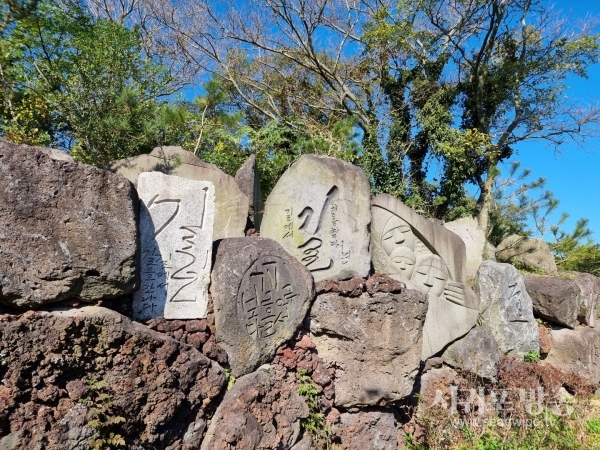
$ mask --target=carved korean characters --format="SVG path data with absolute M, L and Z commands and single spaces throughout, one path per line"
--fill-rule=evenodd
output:
M 289 168 L 280 179 L 267 199 L 261 230 L 261 236 L 268 237 L 278 242 L 309 269 L 317 281 L 333 278 L 346 279 L 355 276 L 366 276 L 369 271 L 369 227 L 371 216 L 369 209 L 370 195 L 370 187 L 367 178 L 361 170 L 351 164 L 330 157 L 319 155 L 304 155 Z
M 475 324 L 478 313 L 477 297 L 465 283 L 466 251 L 464 243 L 458 236 L 439 225 L 422 217 L 390 195 L 382 194 L 372 200 L 372 234 L 371 238 L 372 260 L 375 272 L 389 274 L 405 282 L 409 288 L 420 290 L 429 293 L 430 303 L 424 330 L 424 341 L 422 358 L 425 359 L 437 353 L 449 343 L 467 333 Z
M 141 289 L 134 295 L 134 318 L 139 321 L 163 315 L 166 319 L 189 319 L 206 317 L 208 300 L 207 289 L 210 279 L 210 273 L 215 205 L 215 190 L 212 182 L 190 180 L 157 172 L 140 173 L 137 189 L 140 199 Z
M 262 364 L 271 360 L 277 348 L 287 340 L 291 338 L 304 319 L 314 295 L 314 283 L 311 274 L 300 262 L 290 255 L 275 241 L 265 238 L 232 238 L 221 241 L 217 250 L 212 277 L 211 290 L 215 311 L 216 339 L 228 353 L 233 375 L 237 377 L 252 371 Z

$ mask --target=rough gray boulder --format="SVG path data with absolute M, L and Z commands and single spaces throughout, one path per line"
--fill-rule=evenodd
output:
M 199 181 L 209 181 L 215 185 L 215 200 L 216 204 L 213 239 L 216 240 L 230 237 L 242 237 L 246 226 L 249 200 L 241 190 L 233 177 L 225 173 L 215 165 L 203 162 L 192 153 L 180 147 L 171 147 L 166 146 L 155 148 L 151 153 L 111 162 L 106 169 L 122 175 L 128 179 L 137 186 L 137 180 L 140 173 L 156 171 L 166 174 Z
M 578 317 L 578 321 L 583 324 L 593 327 L 595 328 L 598 314 L 598 303 L 600 299 L 600 278 L 590 274 L 571 271 L 572 272 L 566 272 L 566 275 L 575 278 L 572 278 L 579 287 L 581 292 L 581 299 Z
M 475 281 L 475 291 L 480 300 L 480 310 L 482 325 L 489 330 L 496 340 L 501 351 L 505 353 L 523 355 L 532 350 L 539 351 L 538 327 L 533 314 L 532 300 L 527 293 L 523 279 L 514 266 L 508 264 L 484 261 L 478 271 Z
M 212 276 L 211 291 L 213 299 L 217 342 L 227 351 L 233 375 L 237 377 L 255 370 L 258 366 L 271 360 L 279 346 L 292 337 L 305 318 L 314 296 L 314 282 L 311 274 L 299 261 L 291 256 L 277 243 L 271 239 L 255 237 L 226 239 L 220 242 L 216 254 Z
M 57 151 L 16 145 L 0 140 L 0 303 L 23 309 L 40 307 L 45 304 L 74 298 L 89 302 L 116 297 L 132 293 L 136 287 L 137 194 L 131 183 L 121 176 L 90 166 L 76 163 L 66 158 L 54 159 Z
M 451 344 L 445 351 L 442 356 L 445 363 L 453 367 L 471 372 L 482 378 L 490 380 L 495 380 L 499 369 L 500 361 L 500 351 L 497 343 L 488 329 L 481 327 L 475 327 L 463 338 Z
M 550 275 L 555 275 L 558 273 L 554 257 L 548 246 L 543 240 L 515 235 L 511 235 L 503 239 L 496 249 L 496 258 L 498 262 L 504 262 L 523 266 L 530 269 L 539 269 Z
M 560 368 L 590 379 L 595 383 L 600 383 L 600 331 L 589 327 L 578 327 L 573 330 L 565 328 L 556 328 L 551 330 L 552 347 L 545 360 L 548 363 Z
M 361 169 L 349 163 L 323 155 L 302 155 L 280 178 L 267 199 L 261 226 L 261 236 L 273 239 L 282 245 L 286 251 L 300 260 L 312 273 L 316 281 L 335 278 L 342 280 L 357 276 L 366 277 L 370 271 L 369 228 L 371 220 L 370 205 L 370 186 L 366 176 Z
M 1 441 L 0 448 L 5 444 L 14 449 L 89 449 L 91 440 L 107 439 L 112 432 L 124 439 L 124 448 L 195 449 L 202 438 L 207 423 L 225 386 L 225 376 L 220 367 L 205 357 L 197 350 L 130 320 L 114 311 L 94 306 L 87 306 L 79 309 L 58 310 L 50 312 L 27 312 L 19 316 L 8 315 L 0 316 L 0 417 L 0 436 L 19 431 L 10 438 L 14 445 Z M 122 418 L 111 424 L 108 419 Z
M 369 409 L 353 412 L 346 412 L 341 414 L 339 423 L 335 425 L 335 442 L 339 442 L 344 450 L 397 450 L 400 443 L 403 443 L 402 432 L 397 428 L 395 416 L 390 410 L 380 409 Z
M 412 289 L 399 294 L 384 293 L 366 294 L 356 298 L 344 297 L 334 293 L 319 295 L 311 308 L 310 317 L 310 330 L 319 355 L 324 361 L 336 367 L 335 385 L 336 389 L 335 405 L 346 408 L 358 406 L 380 405 L 403 399 L 411 393 L 420 362 L 423 326 L 428 304 L 426 294 Z
M 579 285 L 575 280 L 561 277 L 529 275 L 524 277 L 526 289 L 532 301 L 534 313 L 541 318 L 553 323 L 571 328 L 576 326 L 581 303 L 581 291 Z
M 444 224 L 445 228 L 453 232 L 461 238 L 465 244 L 466 250 L 466 279 L 473 279 L 475 276 L 479 267 L 483 261 L 487 242 L 485 234 L 482 229 L 478 227 L 477 221 L 473 218 L 469 217 L 464 217 Z
M 260 370 L 238 379 L 232 389 L 228 391 L 212 419 L 200 450 L 243 450 L 266 449 L 289 449 L 297 441 L 300 431 L 300 419 L 308 417 L 309 411 L 304 399 L 298 395 L 293 384 L 283 382 L 269 370 Z
M 244 194 L 248 197 L 249 203 L 248 219 L 253 227 L 258 230 L 260 227 L 264 207 L 258 171 L 256 163 L 256 159 L 254 154 L 252 154 L 236 173 L 235 180 Z

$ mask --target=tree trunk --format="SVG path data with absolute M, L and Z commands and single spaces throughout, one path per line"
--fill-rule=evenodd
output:
M 496 171 L 494 166 L 488 170 L 487 177 L 483 185 L 478 202 L 479 209 L 478 218 L 478 225 L 484 232 L 487 239 L 489 232 L 489 222 L 493 193 L 493 187 L 496 176 Z

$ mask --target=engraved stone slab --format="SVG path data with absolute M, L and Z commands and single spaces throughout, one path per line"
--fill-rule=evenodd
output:
M 523 278 L 514 266 L 485 260 L 480 267 L 475 280 L 475 290 L 481 302 L 480 308 L 483 322 L 482 326 L 490 330 L 496 340 L 501 351 L 505 353 L 523 355 L 531 350 L 539 351 L 538 327 L 533 315 L 533 308 L 532 301 L 527 292 Z
M 391 195 L 381 194 L 372 200 L 372 227 L 371 244 L 373 265 L 377 273 L 384 273 L 406 283 L 407 288 L 420 290 L 429 294 L 429 307 L 423 333 L 423 344 L 422 359 L 425 360 L 439 352 L 448 344 L 465 335 L 476 323 L 478 315 L 478 300 L 471 288 L 466 283 L 466 245 L 459 236 L 434 222 L 421 216 Z
M 320 155 L 304 155 L 289 168 L 280 179 L 267 199 L 261 229 L 261 235 L 273 239 L 278 242 L 309 269 L 317 282 L 331 278 L 348 279 L 357 276 L 366 277 L 370 269 L 369 256 L 369 233 L 368 229 L 371 219 L 369 207 L 370 197 L 370 186 L 365 174 L 355 166 L 337 159 Z
M 134 296 L 134 318 L 139 321 L 161 316 L 170 319 L 193 319 L 206 317 L 208 301 L 207 290 L 210 279 L 210 273 L 215 205 L 215 189 L 212 183 L 205 181 L 195 181 L 156 172 L 140 174 L 138 182 L 138 192 L 140 200 L 141 274 L 141 288 Z
M 211 182 L 215 188 L 215 200 L 216 204 L 213 239 L 216 240 L 230 237 L 242 237 L 246 226 L 249 201 L 247 197 L 240 189 L 234 178 L 224 172 L 215 165 L 203 162 L 192 153 L 180 147 L 165 146 L 156 148 L 149 154 L 144 154 L 110 163 L 107 170 L 121 174 L 137 186 L 138 178 L 141 173 L 155 171 L 192 180 Z
M 217 342 L 227 351 L 233 375 L 237 377 L 250 372 L 272 359 L 277 348 L 286 341 L 291 338 L 304 319 L 314 295 L 314 283 L 310 272 L 297 260 L 290 255 L 275 241 L 265 238 L 228 238 L 219 243 L 212 275 L 211 291 L 214 304 L 216 333 Z

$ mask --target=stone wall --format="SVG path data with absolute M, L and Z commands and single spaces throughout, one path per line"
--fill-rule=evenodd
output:
M 76 449 L 99 448 L 166 449 L 312 449 L 328 443 L 344 449 L 401 449 L 407 416 L 401 413 L 437 369 L 445 373 L 468 372 L 494 383 L 502 356 L 518 357 L 542 350 L 548 361 L 598 382 L 598 332 L 595 328 L 600 281 L 587 273 L 545 278 L 522 277 L 513 266 L 475 258 L 458 235 L 386 195 L 371 198 L 368 181 L 359 168 L 333 158 L 305 154 L 283 176 L 265 202 L 257 190 L 256 166 L 251 158 L 235 179 L 178 148 L 158 148 L 148 155 L 112 163 L 109 172 L 81 164 L 50 150 L 0 142 L 0 449 Z M 535 316 L 543 318 L 552 332 L 539 332 Z M 472 287 L 466 283 L 478 268 Z M 560 288 L 570 295 L 553 296 Z

